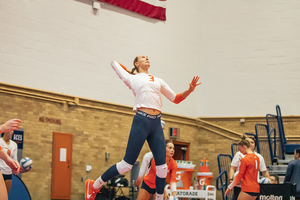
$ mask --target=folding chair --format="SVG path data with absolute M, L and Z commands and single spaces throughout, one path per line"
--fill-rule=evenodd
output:
M 222 194 L 223 200 L 231 199 L 232 194 L 231 196 L 225 198 L 224 196 L 228 185 L 228 177 L 231 165 L 232 158 L 231 155 L 223 154 L 219 154 L 217 158 L 218 162 L 219 172 L 219 176 L 218 176 L 216 181 L 217 187 L 218 190 L 222 190 Z M 220 187 L 218 186 L 221 185 Z
M 266 117 L 268 131 L 268 135 L 274 135 L 274 139 L 272 136 L 272 142 L 274 147 L 273 151 L 274 150 L 273 158 L 284 159 L 285 159 L 284 153 L 283 138 L 282 134 L 280 134 L 279 125 L 277 115 L 267 114 Z
M 238 144 L 236 143 L 232 143 L 231 145 L 232 159 L 239 150 L 238 147 Z
M 217 190 L 221 190 L 222 192 L 222 198 L 223 200 L 227 200 L 230 198 L 226 197 L 225 198 L 225 193 L 227 189 L 228 185 L 228 176 L 226 171 L 223 171 L 223 172 L 219 174 L 216 180 L 216 186 Z
M 268 167 L 273 164 L 274 155 L 273 150 L 277 151 L 276 150 L 276 144 L 274 140 L 274 134 L 272 140 L 272 134 L 276 133 L 273 131 L 269 134 L 267 125 L 261 124 L 255 124 L 255 129 L 258 140 L 257 138 L 257 142 L 258 141 L 257 145 L 257 149 L 260 149 L 260 153 L 264 159 L 265 161 L 266 166 Z
M 300 147 L 300 144 L 287 144 L 287 139 L 286 139 L 284 130 L 283 123 L 282 119 L 281 110 L 278 104 L 276 107 L 277 119 L 278 123 L 279 133 L 281 135 L 280 139 L 281 137 L 281 142 L 283 149 L 283 150 L 285 154 L 294 154 L 294 150 Z

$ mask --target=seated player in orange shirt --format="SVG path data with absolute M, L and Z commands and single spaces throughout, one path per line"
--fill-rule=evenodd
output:
M 241 186 L 241 191 L 238 197 L 238 200 L 255 200 L 257 196 L 258 196 L 260 192 L 260 188 L 259 184 L 257 180 L 257 176 L 260 162 L 259 157 L 252 152 L 250 148 L 250 144 L 248 140 L 247 141 L 244 135 L 241 140 L 238 144 L 239 151 L 246 156 L 241 160 L 241 164 L 239 168 L 239 172 L 238 174 L 233 181 L 228 187 L 228 188 L 225 193 L 225 197 L 226 196 L 231 193 L 231 189 L 243 179 Z
M 155 162 L 153 158 L 153 156 L 149 164 L 149 169 L 144 177 L 142 184 L 142 185 L 139 191 L 137 200 L 144 200 L 148 199 L 152 195 L 150 194 L 155 195 L 156 191 L 156 186 L 155 182 L 156 174 Z M 166 161 L 168 169 L 167 177 L 166 178 L 167 182 L 169 182 L 171 190 L 172 196 L 176 196 L 176 177 L 177 165 L 176 161 L 172 158 L 174 154 L 175 150 L 174 149 L 174 144 L 170 141 L 166 143 Z M 169 198 L 168 194 L 165 189 L 164 194 L 164 200 Z M 136 184 L 140 186 L 141 179 L 140 175 L 139 177 Z M 142 169 L 142 165 L 140 171 L 142 171 L 142 175 L 146 169 Z M 148 156 L 152 153 L 147 153 Z M 144 161 L 146 159 L 143 159 L 143 163 Z

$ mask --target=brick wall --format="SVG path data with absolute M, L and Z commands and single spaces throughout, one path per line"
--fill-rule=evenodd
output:
M 22 119 L 22 123 L 21 127 L 24 128 L 24 147 L 23 156 L 28 156 L 35 162 L 32 171 L 23 175 L 23 179 L 29 190 L 33 200 L 42 199 L 50 199 L 51 191 L 52 138 L 53 132 L 57 132 L 73 134 L 72 192 L 72 199 L 77 200 L 83 199 L 84 191 L 84 182 L 87 176 L 94 179 L 100 175 L 109 167 L 119 161 L 123 158 L 131 125 L 133 114 L 130 107 L 102 102 L 83 100 L 79 102 L 86 104 L 90 103 L 90 107 L 72 104 L 67 106 L 61 103 L 49 101 L 48 99 L 42 100 L 31 96 L 26 97 L 20 92 L 15 94 L 0 93 L 1 102 L 0 106 L 1 112 L 0 120 L 5 120 L 16 117 Z M 221 135 L 219 131 L 215 132 L 207 129 L 207 125 L 199 123 L 195 118 L 190 118 L 164 113 L 161 118 L 166 122 L 165 135 L 167 140 L 167 133 L 168 127 L 176 127 L 180 128 L 180 141 L 190 143 L 190 160 L 196 164 L 195 170 L 198 171 L 199 167 L 199 163 L 202 158 L 207 158 L 210 162 L 210 170 L 213 174 L 212 185 L 215 185 L 215 181 L 218 174 L 217 155 L 221 153 L 227 154 L 231 154 L 230 147 L 231 143 L 239 139 L 239 134 L 246 132 L 254 133 L 254 123 L 264 123 L 264 117 L 245 117 L 245 123 L 240 123 L 240 118 L 201 118 L 201 119 L 221 127 L 238 133 L 233 133 L 226 131 Z M 287 137 L 293 136 L 295 141 L 299 143 L 299 138 L 296 137 L 299 132 L 299 117 L 284 117 L 284 124 Z M 61 120 L 61 125 L 39 121 L 39 117 L 46 117 Z M 149 151 L 149 146 L 145 144 L 137 161 L 141 161 L 144 154 Z M 93 169 L 89 174 L 85 173 L 85 166 L 88 164 L 92 165 Z M 105 162 L 105 152 L 110 152 L 110 159 Z M 129 172 L 127 172 L 125 177 L 129 180 Z M 48 95 L 55 97 L 55 94 L 49 93 Z M 31 93 L 37 95 L 38 91 Z M 218 191 L 218 199 L 221 193 Z M 98 109 L 102 107 L 107 109 Z M 83 176 L 83 182 L 80 181 Z M 193 176 L 197 176 L 195 172 Z
M 201 119 L 219 126 L 241 133 L 255 133 L 255 124 L 263 124 L 267 125 L 266 118 L 265 116 L 258 116 L 256 117 L 213 117 L 209 118 L 201 117 Z M 288 139 L 288 141 L 296 141 L 299 135 L 300 129 L 300 120 L 299 116 L 285 116 L 284 114 L 284 110 L 281 110 L 281 111 L 283 115 L 283 123 L 285 134 Z M 264 114 L 276 114 L 275 107 L 274 105 L 274 109 Z M 244 119 L 245 121 L 244 123 L 240 122 L 240 119 Z
M 105 171 L 110 166 L 118 162 L 123 158 L 132 121 L 133 115 L 125 114 L 121 114 L 114 112 L 101 110 L 93 108 L 87 108 L 76 106 L 69 106 L 67 112 L 62 104 L 20 96 L 0 93 L 0 96 L 3 103 L 0 104 L 1 114 L 0 120 L 5 120 L 16 117 L 22 119 L 21 127 L 24 128 L 24 146 L 23 155 L 31 158 L 34 163 L 33 168 L 30 173 L 23 174 L 22 178 L 29 190 L 33 200 L 38 199 L 50 199 L 51 189 L 52 142 L 53 132 L 57 132 L 73 134 L 72 193 L 72 199 L 82 199 L 85 191 L 84 182 L 87 176 L 91 178 L 95 179 Z M 178 124 L 171 121 L 181 120 L 181 117 L 173 116 L 168 117 L 168 113 L 162 117 L 166 123 L 166 131 L 170 125 L 181 128 L 182 141 L 191 142 L 191 152 L 197 152 L 201 148 L 197 143 L 202 139 L 199 136 L 197 127 L 192 125 Z M 61 120 L 61 125 L 43 122 L 39 122 L 39 117 L 46 117 Z M 138 159 L 141 162 L 143 155 L 149 151 L 149 146 L 145 144 Z M 89 174 L 85 173 L 85 166 L 88 164 L 92 165 L 93 169 Z M 105 162 L 105 152 L 110 152 L 110 159 Z M 126 110 L 131 112 L 131 108 L 125 108 L 120 105 L 120 110 Z M 191 160 L 198 160 L 194 154 L 190 155 Z M 193 120 L 183 118 L 182 121 L 192 121 Z M 130 180 L 129 171 L 125 177 Z M 84 181 L 80 182 L 82 176 Z

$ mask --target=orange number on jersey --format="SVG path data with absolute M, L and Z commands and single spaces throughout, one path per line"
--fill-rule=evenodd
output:
M 9 155 L 10 157 L 11 151 L 12 150 L 7 150 L 8 157 Z
M 151 75 L 149 75 L 150 79 L 149 81 L 155 82 L 154 81 L 154 77 Z

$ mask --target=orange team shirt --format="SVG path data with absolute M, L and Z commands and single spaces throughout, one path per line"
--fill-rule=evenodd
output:
M 156 176 L 156 170 L 154 158 L 151 161 L 151 167 L 149 171 L 145 176 L 144 178 L 144 182 L 151 188 L 153 189 L 156 188 L 155 182 Z M 176 182 L 176 178 L 177 164 L 176 162 L 172 157 L 170 161 L 167 165 L 168 169 L 168 173 L 167 174 L 166 180 L 169 180 L 169 183 L 174 182 Z
M 252 192 L 259 193 L 260 191 L 260 187 L 258 182 L 257 179 L 259 167 L 260 162 L 259 157 L 254 154 L 250 153 L 252 154 L 248 154 L 241 160 L 241 164 L 239 168 L 239 173 L 236 178 L 237 178 L 238 182 L 242 179 L 241 190 L 241 191 L 246 192 Z

